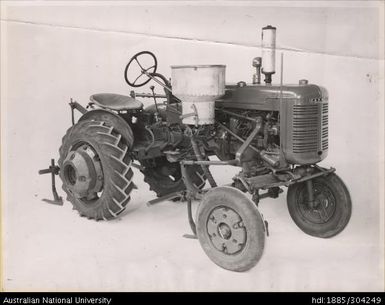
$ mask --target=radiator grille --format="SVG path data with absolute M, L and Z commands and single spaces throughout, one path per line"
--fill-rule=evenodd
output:
M 321 146 L 322 150 L 327 150 L 328 148 L 328 103 L 323 103 L 322 106 L 322 111 L 321 128 L 322 132 L 321 137 Z
M 319 135 L 319 107 L 316 103 L 311 105 L 293 105 L 293 153 L 300 153 L 313 152 L 318 151 Z M 327 145 L 327 128 L 326 131 L 326 147 Z M 325 112 L 327 113 L 327 107 Z M 326 115 L 326 121 L 327 119 L 327 114 Z

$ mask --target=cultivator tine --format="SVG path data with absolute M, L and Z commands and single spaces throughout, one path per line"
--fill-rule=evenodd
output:
M 151 206 L 164 201 L 171 200 L 177 198 L 183 199 L 184 197 L 184 192 L 178 191 L 176 192 L 174 192 L 159 198 L 157 198 L 148 202 L 147 201 L 147 206 Z
M 183 237 L 189 239 L 198 239 L 198 237 L 196 235 L 192 234 L 184 234 Z
M 49 203 L 57 205 L 63 205 L 63 202 L 62 197 L 59 196 L 56 189 L 55 178 L 56 175 L 58 175 L 60 169 L 59 166 L 55 165 L 55 160 L 53 159 L 51 159 L 51 164 L 48 169 L 39 170 L 39 175 L 51 173 L 52 189 L 52 191 L 54 199 L 52 200 L 47 199 L 43 199 L 43 201 Z

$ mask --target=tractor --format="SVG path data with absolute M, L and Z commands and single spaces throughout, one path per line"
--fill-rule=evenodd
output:
M 258 210 L 258 202 L 264 198 L 277 198 L 287 186 L 287 204 L 289 212 L 296 225 L 305 233 L 316 237 L 329 238 L 341 232 L 349 222 L 352 206 L 348 189 L 333 168 L 323 168 L 317 164 L 328 156 L 328 94 L 326 88 L 301 80 L 295 85 L 282 84 L 282 55 L 281 57 L 281 84 L 272 84 L 272 76 L 275 72 L 275 60 L 276 28 L 270 25 L 262 28 L 262 57 L 253 58 L 252 64 L 255 69 L 251 84 L 241 81 L 235 84 L 225 84 L 226 65 L 199 65 L 171 66 L 171 79 L 157 71 L 157 59 L 152 52 L 144 51 L 134 54 L 124 69 L 124 79 L 130 87 L 135 88 L 151 84 L 147 93 L 131 91 L 129 95 L 102 93 L 92 95 L 86 108 L 71 99 L 72 125 L 63 138 L 57 166 L 52 159 L 50 168 L 41 170 L 40 174 L 51 173 L 54 202 L 63 204 L 55 189 L 55 175 L 60 175 L 67 198 L 80 215 L 93 220 L 109 220 L 118 217 L 130 202 L 130 194 L 135 187 L 132 167 L 142 171 L 145 181 L 158 197 L 148 203 L 153 204 L 166 200 L 186 201 L 189 223 L 194 237 L 198 239 L 204 251 L 214 263 L 225 269 L 239 272 L 248 270 L 257 264 L 262 256 L 269 225 Z M 227 185 L 218 186 L 210 170 L 211 165 L 239 167 L 239 171 Z M 192 214 L 192 200 L 200 201 L 195 218 Z M 152 99 L 155 103 L 145 108 L 141 99 Z M 74 110 L 81 112 L 80 118 L 75 122 Z M 155 86 L 164 90 L 156 94 Z M 261 72 L 265 78 L 261 85 Z

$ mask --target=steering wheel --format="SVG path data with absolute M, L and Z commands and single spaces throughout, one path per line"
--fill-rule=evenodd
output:
M 125 68 L 124 74 L 125 80 L 129 86 L 134 87 L 140 87 L 148 83 L 151 79 L 150 75 L 156 72 L 157 68 L 157 60 L 154 54 L 148 51 L 143 51 L 136 54 L 132 57 L 128 63 Z M 130 71 L 135 70 L 134 66 L 136 67 L 137 72 L 141 73 L 132 81 L 130 81 L 128 75 L 129 68 L 131 67 Z M 144 78 L 145 79 L 139 82 L 140 78 Z M 140 56 L 140 62 L 138 58 L 139 58 Z M 136 65 L 134 65 L 135 61 Z

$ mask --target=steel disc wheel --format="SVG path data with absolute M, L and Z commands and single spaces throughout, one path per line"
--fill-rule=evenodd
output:
M 63 178 L 68 191 L 79 200 L 80 200 L 85 204 L 94 204 L 101 195 L 103 191 L 103 174 L 101 161 L 98 155 L 91 145 L 80 142 L 77 146 L 72 147 L 63 162 Z
M 203 249 L 210 259 L 216 264 L 225 269 L 240 272 L 248 270 L 257 264 L 263 253 L 265 241 L 264 223 L 254 203 L 250 200 L 239 190 L 231 187 L 219 187 L 211 190 L 206 194 L 199 206 L 197 214 L 197 235 Z
M 247 234 L 241 216 L 234 210 L 224 206 L 220 206 L 213 209 L 209 215 L 206 226 L 207 226 L 207 232 L 210 238 L 212 244 L 217 250 L 229 255 L 237 254 L 242 251 L 245 247 L 247 238 Z
M 327 238 L 334 236 L 341 232 L 346 226 L 350 220 L 352 209 L 351 199 L 348 190 L 343 182 L 335 173 L 313 179 L 313 187 L 314 205 L 312 209 L 309 205 L 307 189 L 305 183 L 299 183 L 289 186 L 287 197 L 287 202 L 290 215 L 298 227 L 307 234 L 318 237 Z

